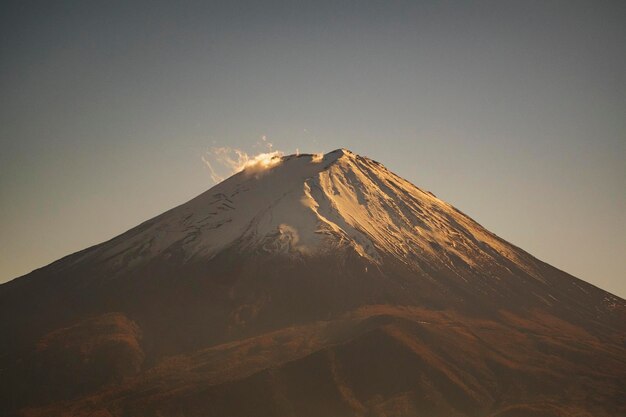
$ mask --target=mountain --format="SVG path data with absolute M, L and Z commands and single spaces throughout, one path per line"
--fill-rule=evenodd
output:
M 263 158 L 197 197 L 106 242 L 68 256 L 0 287 L 0 414 L 28 416 L 214 416 L 244 417 L 323 416 L 626 416 L 626 301 L 546 264 L 490 232 L 458 210 L 389 171 L 377 162 L 342 149 L 323 155 L 297 155 Z

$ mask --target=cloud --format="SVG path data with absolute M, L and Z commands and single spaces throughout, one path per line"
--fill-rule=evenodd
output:
M 212 181 L 216 184 L 224 180 L 224 178 L 218 174 L 216 172 L 208 158 L 204 156 L 201 157 L 202 160 L 208 168 Z
M 273 151 L 273 146 L 264 135 L 257 144 L 267 151 L 254 155 L 250 155 L 246 152 L 240 149 L 225 147 L 216 147 L 210 148 L 208 152 L 200 158 L 207 167 L 212 180 L 216 184 L 228 177 L 244 170 L 251 172 L 257 172 L 265 170 L 280 163 L 284 154 L 282 151 Z
M 279 150 L 274 150 L 274 145 L 268 139 L 267 135 L 261 135 L 252 148 L 256 150 L 256 153 L 250 154 L 238 148 L 224 147 L 212 147 L 201 158 L 203 162 L 207 167 L 212 181 L 216 184 L 233 175 L 244 170 L 247 172 L 261 172 L 278 164 L 282 161 L 282 157 L 287 153 Z M 323 157 L 323 153 L 315 153 L 312 158 L 312 163 L 318 163 L 322 161 Z M 296 147 L 295 154 L 300 156 L 300 150 Z M 305 134 L 309 134 L 308 130 L 304 129 Z

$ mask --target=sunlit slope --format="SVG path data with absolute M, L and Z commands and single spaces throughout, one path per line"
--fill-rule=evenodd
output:
M 378 163 L 342 149 L 323 155 L 291 155 L 252 165 L 196 198 L 85 254 L 90 257 L 109 262 L 114 267 L 130 268 L 151 258 L 181 252 L 187 260 L 213 257 L 226 248 L 236 245 L 241 249 L 306 255 L 331 251 L 338 246 L 350 248 L 373 263 L 380 263 L 382 256 L 391 255 L 417 269 L 421 263 L 443 262 L 454 268 L 455 263 L 470 267 L 490 262 L 495 257 L 502 257 L 519 265 L 531 275 L 538 275 L 532 258 L 487 231 L 475 222 L 448 204 L 397 176 Z M 77 256 L 74 261 L 85 259 Z

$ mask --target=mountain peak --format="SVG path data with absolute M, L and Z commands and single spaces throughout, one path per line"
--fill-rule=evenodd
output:
M 309 162 L 320 164 L 317 168 L 325 169 L 331 164 L 343 158 L 353 159 L 361 157 L 360 156 L 345 148 L 340 148 L 326 153 L 313 153 L 315 154 L 302 153 L 286 155 L 281 157 L 276 157 L 280 162 L 276 164 L 272 164 L 272 166 L 278 166 L 283 162 L 295 159 L 308 159 Z
M 348 156 L 353 157 L 357 156 L 357 155 L 348 149 L 344 148 L 338 148 L 328 153 L 327 155 L 335 154 L 339 154 L 342 156 Z
M 532 257 L 490 233 L 471 219 L 430 193 L 423 191 L 371 159 L 359 156 L 343 147 L 325 154 L 294 155 L 272 159 L 272 163 L 252 165 L 193 199 L 84 254 L 126 269 L 163 257 L 180 256 L 185 262 L 211 259 L 226 249 L 249 253 L 263 252 L 289 256 L 308 257 L 332 253 L 353 254 L 367 264 L 381 265 L 385 259 L 394 259 L 416 271 L 422 271 L 424 265 L 435 265 L 452 270 L 476 268 L 481 258 L 497 256 L 505 263 L 513 262 L 532 276 L 537 276 Z

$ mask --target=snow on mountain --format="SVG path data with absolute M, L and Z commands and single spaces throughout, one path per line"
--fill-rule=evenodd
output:
M 340 148 L 324 155 L 301 154 L 260 160 L 188 202 L 144 223 L 120 236 L 83 254 L 78 258 L 91 257 L 108 262 L 114 267 L 127 268 L 147 261 L 159 255 L 181 254 L 185 260 L 212 258 L 222 250 L 234 246 L 241 250 L 257 250 L 294 256 L 309 256 L 335 250 L 351 250 L 372 264 L 380 264 L 383 258 L 390 256 L 416 270 L 421 270 L 420 264 L 444 263 L 451 268 L 475 268 L 481 265 L 499 264 L 502 257 L 518 265 L 530 275 L 541 280 L 532 257 L 494 235 L 453 207 L 391 172 L 379 163 Z

